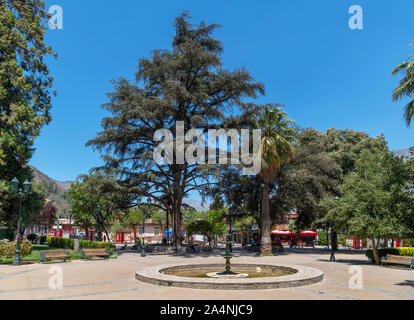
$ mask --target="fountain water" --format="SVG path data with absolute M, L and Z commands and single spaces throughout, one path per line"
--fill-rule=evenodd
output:
M 225 260 L 225 270 L 224 272 L 220 272 L 208 273 L 207 276 L 213 278 L 244 278 L 248 277 L 248 273 L 238 273 L 231 271 L 231 264 L 230 260 L 234 257 L 240 256 L 238 255 L 232 254 L 230 250 L 230 245 L 233 243 L 231 239 L 231 234 L 229 231 L 226 236 L 226 250 L 224 254 L 219 256 L 222 256 Z
M 293 265 L 287 265 L 271 263 L 241 263 L 231 264 L 231 259 L 239 255 L 232 254 L 230 250 L 231 240 L 231 233 L 228 232 L 226 239 L 226 250 L 224 254 L 218 255 L 225 259 L 225 272 L 214 272 L 221 269 L 223 265 L 215 263 L 176 264 L 153 266 L 136 272 L 135 276 L 137 280 L 162 286 L 172 286 L 196 289 L 242 290 L 248 290 L 271 289 L 293 287 L 307 285 L 322 281 L 323 277 L 323 273 L 319 270 L 308 267 Z

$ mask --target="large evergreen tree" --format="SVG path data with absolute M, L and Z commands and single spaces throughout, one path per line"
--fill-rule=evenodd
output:
M 31 180 L 32 175 L 27 163 L 33 152 L 34 139 L 38 136 L 43 126 L 50 122 L 51 94 L 52 79 L 49 75 L 49 71 L 45 63 L 46 56 L 52 54 L 52 49 L 44 44 L 44 37 L 48 15 L 45 10 L 43 1 L 35 0 L 1 0 L 0 5 L 0 217 L 9 225 L 13 225 L 15 221 L 12 216 L 17 212 L 17 201 L 14 195 L 9 191 L 9 182 L 13 177 L 17 177 L 19 181 Z
M 254 81 L 248 72 L 243 69 L 232 71 L 223 68 L 220 55 L 223 51 L 222 43 L 212 37 L 212 33 L 218 26 L 214 24 L 208 25 L 203 22 L 198 25 L 191 25 L 189 14 L 185 12 L 174 21 L 175 33 L 171 50 L 154 50 L 151 57 L 140 59 L 135 84 L 123 79 L 115 81 L 115 92 L 109 94 L 109 102 L 102 106 L 113 115 L 102 121 L 103 130 L 87 144 L 102 152 L 107 168 L 117 169 L 123 181 L 132 194 L 151 198 L 155 205 L 171 214 L 173 222 L 173 240 L 176 245 L 180 245 L 181 218 L 181 209 L 184 198 L 189 196 L 191 192 L 203 192 L 210 186 L 211 166 L 172 163 L 158 166 L 153 160 L 153 151 L 159 143 L 153 140 L 155 131 L 164 127 L 174 133 L 177 121 L 184 121 L 184 132 L 194 128 L 202 128 L 206 130 L 213 128 L 237 127 L 241 120 L 237 117 L 227 118 L 228 112 L 232 112 L 234 106 L 252 106 L 241 101 L 245 97 L 254 97 L 264 91 L 263 85 Z

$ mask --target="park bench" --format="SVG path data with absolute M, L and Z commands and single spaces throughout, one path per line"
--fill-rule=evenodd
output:
M 82 249 L 80 250 L 82 257 L 82 259 L 87 259 L 93 257 L 102 257 L 105 259 L 109 258 L 110 254 L 108 252 L 105 248 L 96 248 L 94 249 Z
M 406 265 L 410 267 L 410 269 L 413 269 L 414 267 L 414 257 L 406 256 L 400 256 L 387 254 L 385 258 L 383 258 L 381 262 L 383 264 L 381 265 L 389 264 Z
M 40 253 L 40 261 L 42 262 L 46 262 L 48 258 L 49 259 L 56 260 L 56 261 L 61 259 L 59 258 L 64 258 L 64 261 L 72 259 L 71 258 L 70 254 L 67 250 L 63 249 L 60 249 L 56 250 L 41 250 Z

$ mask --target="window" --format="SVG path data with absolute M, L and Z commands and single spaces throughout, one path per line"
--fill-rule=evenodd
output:
M 138 230 L 138 232 L 141 236 L 143 233 L 143 227 L 139 227 Z
M 157 237 L 160 233 L 160 228 L 159 227 L 155 227 L 154 230 L 155 237 L 156 235 Z

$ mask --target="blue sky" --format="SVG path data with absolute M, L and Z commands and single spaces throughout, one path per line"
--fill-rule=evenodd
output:
M 323 131 L 332 127 L 365 131 L 374 136 L 384 133 L 392 151 L 413 146 L 414 128 L 407 129 L 402 117 L 404 102 L 392 103 L 391 95 L 399 77 L 390 77 L 393 68 L 414 53 L 414 48 L 408 46 L 414 38 L 414 2 L 410 0 L 387 1 L 373 0 L 284 0 L 236 1 L 232 0 L 186 1 L 150 1 L 128 0 L 113 1 L 91 0 L 49 0 L 46 5 L 60 5 L 63 10 L 63 30 L 47 30 L 46 42 L 59 54 L 58 59 L 47 59 L 59 95 L 53 99 L 52 122 L 44 129 L 35 144 L 36 151 L 30 163 L 53 178 L 60 180 L 70 180 L 100 164 L 99 154 L 84 146 L 99 131 L 101 120 L 107 114 L 99 107 L 106 101 L 106 94 L 112 91 L 111 80 L 122 76 L 133 80 L 139 58 L 148 57 L 152 49 L 169 49 L 174 31 L 172 25 L 173 19 L 185 9 L 189 10 L 194 23 L 204 21 L 223 25 L 214 35 L 224 43 L 223 61 L 226 68 L 246 67 L 257 81 L 264 82 L 267 96 L 257 99 L 258 103 L 272 102 L 283 103 L 290 117 L 302 127 L 313 127 Z M 364 30 L 352 30 L 348 27 L 349 7 L 356 4 L 364 9 Z

